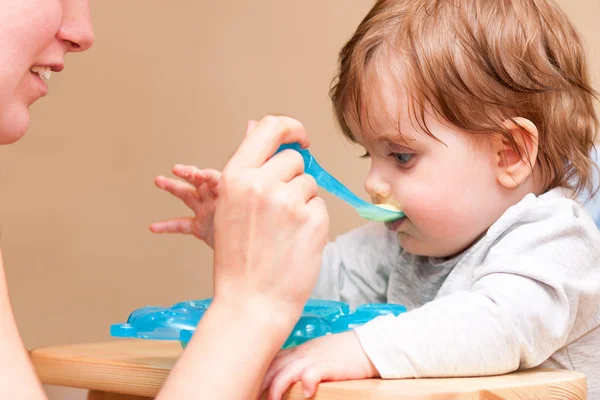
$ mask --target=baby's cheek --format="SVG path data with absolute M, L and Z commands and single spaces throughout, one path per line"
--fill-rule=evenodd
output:
M 446 204 L 435 196 L 421 196 L 423 197 L 416 198 L 409 204 L 404 205 L 403 209 L 411 220 L 424 224 L 434 224 L 443 223 L 447 218 L 445 210 Z
M 428 236 L 447 240 L 460 235 L 464 231 L 465 225 L 465 216 L 470 214 L 463 208 L 451 202 L 445 201 L 438 199 L 429 199 L 416 204 L 414 208 L 415 213 L 414 224 L 417 225 L 420 231 Z M 407 209 L 407 215 L 410 215 Z

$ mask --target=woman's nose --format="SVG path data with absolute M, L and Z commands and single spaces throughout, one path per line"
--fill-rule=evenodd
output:
M 89 0 L 63 0 L 63 20 L 57 36 L 61 40 L 66 43 L 68 52 L 81 52 L 89 49 L 94 44 L 94 33 L 90 13 Z

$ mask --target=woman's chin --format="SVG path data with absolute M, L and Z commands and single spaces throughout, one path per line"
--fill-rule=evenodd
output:
M 21 112 L 17 115 L 13 114 L 6 118 L 2 118 L 0 114 L 0 145 L 6 145 L 14 143 L 21 139 L 25 134 L 29 126 L 29 109 L 24 112 Z

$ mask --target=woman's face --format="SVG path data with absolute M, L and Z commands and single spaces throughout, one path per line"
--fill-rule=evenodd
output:
M 18 141 L 25 133 L 29 124 L 29 106 L 47 94 L 48 88 L 45 82 L 52 71 L 59 72 L 64 68 L 65 54 L 69 52 L 81 52 L 90 48 L 94 40 L 89 11 L 89 0 L 2 0 L 0 11 L 0 144 L 8 144 Z

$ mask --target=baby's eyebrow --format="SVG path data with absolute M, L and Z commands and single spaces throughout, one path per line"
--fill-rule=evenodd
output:
M 408 137 L 400 132 L 394 133 L 388 133 L 378 134 L 376 139 L 378 142 L 391 143 L 410 146 L 411 142 L 414 142 L 416 139 Z

